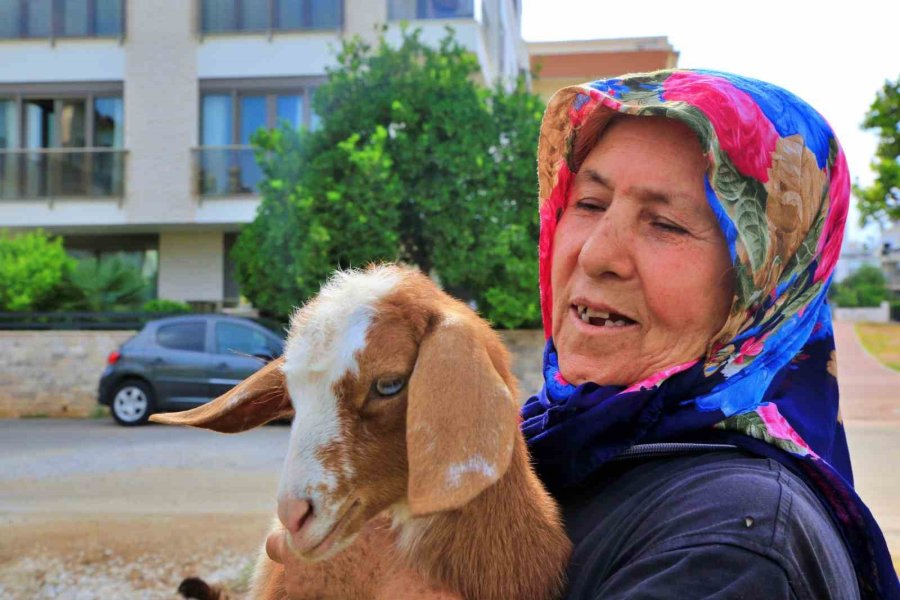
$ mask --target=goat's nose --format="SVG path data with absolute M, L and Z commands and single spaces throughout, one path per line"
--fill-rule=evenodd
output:
M 278 503 L 278 516 L 281 522 L 288 532 L 292 534 L 298 533 L 312 513 L 312 504 L 308 501 L 295 498 L 280 500 Z

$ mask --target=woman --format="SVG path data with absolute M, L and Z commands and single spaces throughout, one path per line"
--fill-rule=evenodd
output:
M 839 252 L 849 195 L 846 160 L 829 126 L 816 112 L 788 92 L 765 83 L 721 73 L 677 70 L 600 81 L 558 91 L 545 112 L 539 148 L 541 297 L 547 345 L 544 357 L 545 387 L 523 407 L 523 427 L 540 475 L 561 502 L 575 550 L 570 569 L 568 598 L 900 598 L 900 590 L 881 532 L 853 490 L 846 442 L 840 420 L 831 321 L 825 295 Z M 269 551 L 280 560 L 279 541 L 272 539 Z

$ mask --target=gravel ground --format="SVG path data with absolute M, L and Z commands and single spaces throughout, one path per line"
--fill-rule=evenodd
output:
M 234 599 L 244 598 L 252 566 L 274 513 L 275 490 L 289 428 L 277 425 L 235 436 L 224 436 L 203 431 L 155 426 L 133 429 L 120 428 L 104 420 L 25 420 L 0 422 L 0 598 L 6 600 L 59 599 L 86 600 L 118 598 L 174 600 L 179 582 L 187 576 L 199 576 L 210 582 L 225 584 Z

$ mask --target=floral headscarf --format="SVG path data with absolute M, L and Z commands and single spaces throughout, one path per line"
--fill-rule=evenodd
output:
M 708 71 L 671 70 L 598 81 L 561 90 L 551 99 L 544 117 L 539 144 L 540 222 L 540 286 L 545 333 L 548 341 L 544 357 L 545 387 L 523 407 L 523 429 L 542 479 L 555 489 L 580 483 L 604 463 L 634 444 L 665 441 L 726 442 L 781 462 L 804 479 L 821 498 L 841 531 L 856 567 L 862 598 L 900 598 L 900 588 L 881 531 L 854 490 L 848 450 L 839 411 L 832 323 L 826 293 L 839 253 L 849 202 L 849 180 L 845 156 L 829 125 L 817 112 L 789 92 L 770 84 L 729 74 Z M 705 183 L 706 197 L 724 234 L 733 263 L 736 289 L 730 315 L 704 357 L 668 368 L 630 386 L 570 385 L 560 374 L 551 333 L 551 256 L 555 230 L 566 204 L 575 169 L 574 151 L 582 125 L 590 122 L 593 136 L 616 114 L 668 117 L 682 121 L 694 131 L 709 162 Z

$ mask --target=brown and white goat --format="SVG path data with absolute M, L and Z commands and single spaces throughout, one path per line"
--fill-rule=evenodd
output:
M 508 353 L 496 333 L 468 307 L 439 290 L 427 277 L 411 269 L 383 264 L 363 271 L 338 272 L 316 297 L 294 315 L 283 355 L 210 404 L 182 413 L 153 416 L 155 421 L 232 432 L 242 431 L 294 413 L 288 452 L 278 492 L 278 515 L 292 551 L 310 562 L 310 597 L 377 598 L 392 584 L 390 572 L 353 584 L 356 574 L 341 571 L 363 570 L 369 557 L 382 566 L 395 564 L 402 579 L 412 573 L 423 584 L 468 600 L 547 600 L 560 596 L 571 546 L 563 530 L 556 505 L 534 474 L 518 424 L 517 382 L 511 372 Z M 263 556 L 257 569 L 257 598 L 284 597 L 283 570 Z M 332 589 L 337 585 L 363 585 L 359 593 Z M 393 522 L 390 530 L 371 526 L 386 516 Z

